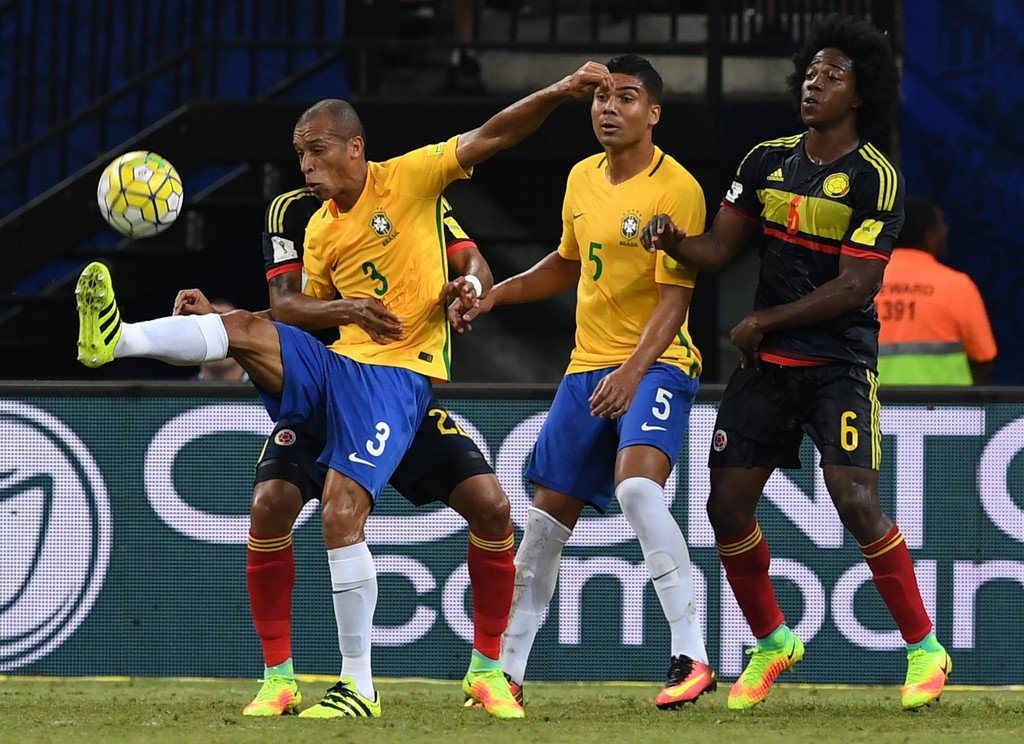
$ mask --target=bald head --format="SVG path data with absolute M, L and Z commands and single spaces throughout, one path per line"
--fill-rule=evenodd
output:
M 324 99 L 306 110 L 298 120 L 293 135 L 293 143 L 307 186 L 312 194 L 323 201 L 333 200 L 340 210 L 348 210 L 358 199 L 366 180 L 368 171 L 361 123 L 353 108 L 348 102 L 338 99 Z
M 323 117 L 329 122 L 329 127 L 335 135 L 344 141 L 356 136 L 361 136 L 365 138 L 362 126 L 356 111 L 347 101 L 340 99 L 323 99 L 306 110 L 300 117 L 297 123 L 297 127 L 310 123 L 312 120 Z

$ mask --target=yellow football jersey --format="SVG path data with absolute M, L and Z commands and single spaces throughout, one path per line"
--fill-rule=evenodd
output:
M 305 231 L 303 263 L 308 278 L 304 293 L 322 299 L 332 299 L 338 294 L 347 299 L 377 298 L 403 322 L 405 339 L 382 345 L 375 343 L 363 329 L 352 324 L 339 327 L 340 338 L 329 348 L 358 362 L 406 368 L 440 381 L 450 380 L 450 332 L 444 307 L 433 304 L 447 279 L 447 259 L 442 227 L 444 214 L 442 192 L 453 180 L 471 175 L 460 166 L 455 155 L 457 136 L 443 143 L 427 146 L 385 162 L 369 162 L 367 180 L 360 198 L 348 212 L 340 213 L 333 201 L 329 201 L 312 216 Z
M 651 166 L 622 184 L 612 185 L 605 176 L 606 158 L 600 153 L 575 164 L 569 175 L 562 210 L 563 230 L 558 252 L 563 258 L 582 262 L 577 294 L 575 345 L 566 374 L 618 366 L 632 354 L 658 302 L 657 283 L 693 287 L 697 272 L 660 253 L 649 254 L 639 241 L 642 228 L 655 214 L 666 213 L 691 236 L 704 232 L 706 208 L 702 189 L 692 175 L 671 157 L 656 148 Z M 679 367 L 695 378 L 701 371 L 701 358 L 689 335 L 686 320 L 659 361 Z

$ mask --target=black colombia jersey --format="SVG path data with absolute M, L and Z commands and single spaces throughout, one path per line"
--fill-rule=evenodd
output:
M 832 163 L 817 166 L 807 157 L 804 145 L 806 134 L 765 141 L 751 150 L 741 163 L 722 204 L 748 219 L 760 219 L 763 232 L 760 252 L 761 264 L 754 309 L 762 309 L 796 301 L 838 276 L 840 255 L 888 261 L 903 222 L 904 181 L 900 172 L 878 149 L 863 139 L 858 148 Z M 878 322 L 872 295 L 863 307 L 822 323 L 766 333 L 758 351 L 764 360 L 791 364 L 845 361 L 876 370 L 878 347 Z

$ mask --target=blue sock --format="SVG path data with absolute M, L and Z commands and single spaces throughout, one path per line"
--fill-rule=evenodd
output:
M 265 667 L 265 672 L 264 679 L 268 679 L 273 676 L 282 676 L 291 679 L 295 679 L 295 676 L 293 668 L 293 660 L 290 658 L 280 664 L 272 667 Z
M 907 644 L 907 648 L 908 654 L 920 650 L 930 653 L 935 653 L 943 650 L 933 631 L 921 641 L 913 644 Z
M 494 660 L 485 656 L 475 649 L 472 652 L 469 671 L 473 672 L 478 671 L 500 670 L 500 660 Z
M 781 625 L 767 637 L 763 639 L 758 639 L 757 644 L 758 648 L 764 650 L 778 650 L 783 648 L 786 644 L 789 638 L 791 632 L 786 624 Z

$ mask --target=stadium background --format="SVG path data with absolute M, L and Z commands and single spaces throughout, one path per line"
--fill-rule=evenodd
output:
M 521 3 L 492 0 L 480 14 L 476 40 L 488 90 L 472 97 L 445 89 L 446 61 L 455 46 L 444 3 L 312 2 L 303 16 L 272 0 L 77 3 L 23 0 L 0 4 L 0 206 L 0 347 L 2 380 L 81 380 L 88 374 L 74 363 L 73 278 L 88 259 L 105 257 L 118 274 L 121 305 L 128 319 L 165 314 L 177 288 L 196 285 L 253 309 L 267 304 L 257 234 L 265 205 L 277 192 L 297 184 L 289 141 L 297 113 L 318 97 L 349 95 L 365 120 L 371 157 L 382 158 L 476 125 L 517 95 L 574 69 L 580 60 L 634 48 L 657 59 L 671 90 L 655 139 L 698 175 L 712 212 L 739 158 L 757 140 L 800 129 L 794 110 L 779 94 L 788 59 L 813 10 L 845 7 L 868 14 L 891 33 L 905 63 L 900 127 L 885 142 L 907 176 L 909 192 L 936 195 L 951 227 L 951 264 L 972 274 L 985 296 L 1000 347 L 993 383 L 1024 383 L 1024 305 L 1017 300 L 1024 261 L 1015 215 L 1022 214 L 1024 143 L 1020 78 L 1024 9 L 1014 1 L 776 2 L 786 33 L 767 27 L 754 1 L 633 3 L 535 2 L 531 16 L 516 11 Z M 210 541 L 172 528 L 155 507 L 178 493 L 185 515 L 192 508 L 244 519 L 263 418 L 247 388 L 210 392 L 153 389 L 135 381 L 176 375 L 157 363 L 125 362 L 87 376 L 98 384 L 39 389 L 11 383 L 0 389 L 0 519 L 5 546 L 0 571 L 0 670 L 45 674 L 255 675 L 259 654 L 246 607 L 242 543 Z M 1024 479 L 1017 451 L 1024 400 L 1010 390 L 914 398 L 911 412 L 892 413 L 883 474 L 885 507 L 896 509 L 896 487 L 924 504 L 921 540 L 912 553 L 933 585 L 940 638 L 952 647 L 959 682 L 1008 683 L 1023 660 L 1015 612 L 1023 586 Z M 460 217 L 502 279 L 533 262 L 557 241 L 559 199 L 570 163 L 593 150 L 585 104 L 563 106 L 531 139 L 482 168 L 473 183 L 450 194 Z M 452 398 L 451 405 L 479 430 L 496 459 L 507 439 L 523 454 L 530 441 L 509 436 L 517 424 L 544 411 L 549 385 L 523 393 L 522 383 L 555 383 L 572 342 L 571 296 L 488 318 L 454 347 L 456 380 L 510 383 L 490 401 Z M 382 534 L 373 551 L 385 561 L 378 626 L 424 625 L 415 644 L 377 644 L 376 673 L 460 677 L 468 654 L 461 596 L 465 531 L 428 543 Z M 840 580 L 860 559 L 850 541 L 819 547 L 779 507 L 762 508 L 777 565 L 792 569 L 776 583 L 788 613 L 822 621 L 815 648 L 849 651 L 858 662 L 841 681 L 830 676 L 825 653 L 809 655 L 797 677 L 807 681 L 900 682 L 901 655 L 863 649 L 840 632 L 856 627 L 834 613 L 848 603 L 866 630 L 892 631 L 875 596 Z M 616 580 L 599 576 L 580 594 L 580 636 L 573 635 L 574 605 L 558 593 L 551 611 L 567 614 L 542 628 L 530 673 L 538 678 L 660 679 L 668 645 L 649 586 L 626 611 Z M 115 153 L 150 148 L 174 161 L 186 181 L 186 213 L 167 234 L 142 244 L 120 241 L 100 220 L 93 197 L 97 173 Z M 709 435 L 708 407 L 699 409 L 680 465 L 673 511 L 686 532 L 705 585 L 709 648 L 725 679 L 738 674 L 745 629 L 723 599 L 717 557 L 700 532 L 701 460 L 692 453 Z M 336 650 L 316 518 L 297 530 L 296 659 L 303 671 L 333 673 Z M 701 278 L 692 329 L 708 360 L 706 383 L 723 380 L 732 359 L 722 335 L 749 305 L 756 256 L 748 255 L 722 276 Z M 242 431 L 213 430 L 188 442 L 171 464 L 145 457 L 165 424 L 216 405 L 243 405 L 241 413 L 214 409 L 213 421 Z M 570 549 L 576 588 L 588 566 L 622 572 L 643 565 L 637 546 L 608 523 L 604 543 Z M 809 467 L 778 493 L 795 504 L 815 489 Z M 899 437 L 904 413 L 930 433 L 918 448 Z M 514 499 L 527 498 L 514 467 L 501 476 Z M 65 571 L 44 550 L 43 535 L 59 539 Z M 407 518 L 397 497 L 377 517 Z M 433 9 L 431 19 L 408 14 L 412 7 Z M 717 389 L 708 385 L 704 406 L 713 406 Z M 106 560 L 102 582 L 90 579 Z

